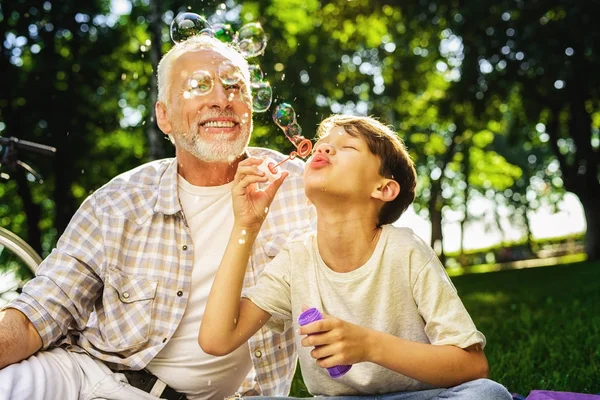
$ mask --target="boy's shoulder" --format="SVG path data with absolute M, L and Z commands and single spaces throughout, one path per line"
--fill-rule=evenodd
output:
M 420 237 L 409 227 L 402 227 L 391 225 L 382 225 L 386 239 L 386 252 L 399 251 L 403 254 L 410 254 L 415 262 L 418 257 L 424 263 L 430 260 L 435 254 L 434 250 Z

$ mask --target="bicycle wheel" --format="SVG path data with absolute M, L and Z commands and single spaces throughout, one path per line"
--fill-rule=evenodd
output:
M 23 285 L 32 277 L 36 270 L 42 259 L 33 248 L 17 235 L 5 229 L 0 227 L 0 306 L 5 305 L 18 295 Z

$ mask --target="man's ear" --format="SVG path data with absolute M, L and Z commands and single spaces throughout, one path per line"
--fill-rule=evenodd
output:
M 385 202 L 390 202 L 394 200 L 398 196 L 400 192 L 400 186 L 395 180 L 391 179 L 387 179 L 383 178 L 377 188 L 372 192 L 372 197 L 381 200 Z
M 165 104 L 161 101 L 157 101 L 155 105 L 155 113 L 158 126 L 163 133 L 167 135 L 171 133 L 172 129 L 172 126 L 168 118 L 168 112 Z

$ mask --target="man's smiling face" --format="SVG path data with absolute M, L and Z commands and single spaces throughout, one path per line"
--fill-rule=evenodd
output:
M 168 110 L 168 118 L 172 128 L 170 134 L 177 147 L 206 162 L 231 162 L 245 151 L 252 129 L 252 120 L 251 99 L 249 95 L 247 84 L 241 76 L 237 83 L 225 84 L 219 77 L 219 68 L 223 65 L 231 67 L 230 60 L 213 50 L 199 50 L 185 53 L 174 62 L 170 77 L 171 81 L 170 106 Z M 193 81 L 195 76 L 206 77 L 206 83 L 212 82 L 212 89 L 204 94 L 194 94 L 194 85 L 205 83 Z M 202 91 L 200 87 L 195 91 Z

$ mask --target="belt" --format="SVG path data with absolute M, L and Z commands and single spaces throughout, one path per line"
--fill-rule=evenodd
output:
M 173 400 L 186 400 L 186 395 L 178 392 L 172 388 L 145 369 L 137 371 L 129 370 L 113 370 L 115 372 L 124 374 L 130 385 L 150 394 L 162 399 Z

